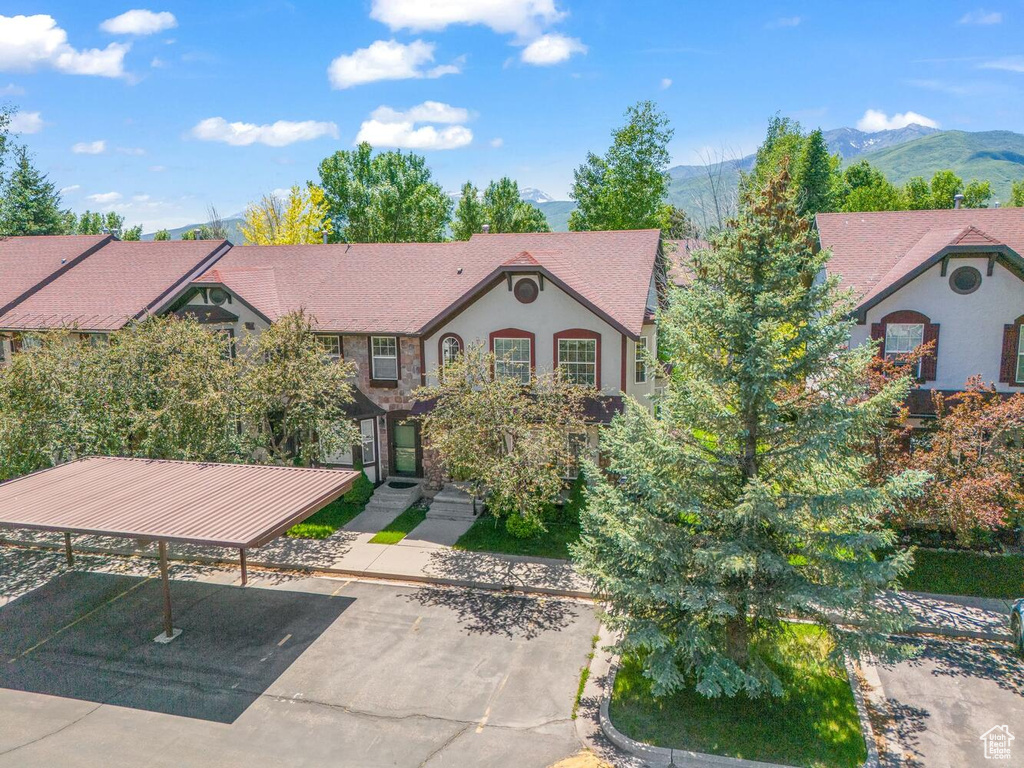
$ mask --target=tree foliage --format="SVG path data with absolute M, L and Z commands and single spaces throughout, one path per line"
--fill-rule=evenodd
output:
M 351 363 L 327 359 L 313 332 L 312 321 L 302 310 L 281 318 L 249 342 L 237 363 L 236 388 L 237 412 L 243 424 L 241 435 L 244 454 L 269 463 L 308 465 L 357 442 L 357 433 L 345 413 L 345 407 L 352 399 L 352 381 L 354 370 Z
M 602 158 L 590 152 L 585 162 L 574 173 L 574 183 L 569 196 L 578 203 L 569 220 L 569 228 L 574 231 L 664 228 L 671 210 L 665 203 L 668 184 L 667 168 L 670 162 L 668 144 L 674 134 L 667 117 L 652 101 L 642 101 L 626 109 L 626 125 L 612 131 L 612 144 Z
M 539 208 L 521 198 L 518 183 L 507 176 L 496 181 L 492 181 L 485 190 L 481 199 L 479 192 L 471 182 L 465 183 L 452 223 L 452 235 L 455 240 L 466 240 L 474 234 L 482 232 L 486 223 L 491 233 L 545 232 L 550 231 L 546 218 Z
M 778 678 L 757 654 L 754 640 L 784 631 L 784 619 L 795 617 L 820 624 L 842 648 L 885 650 L 884 633 L 900 625 L 899 617 L 881 610 L 874 597 L 909 568 L 908 554 L 883 555 L 895 538 L 880 520 L 898 496 L 916 490 L 920 476 L 899 474 L 880 488 L 866 481 L 863 444 L 908 392 L 907 378 L 892 382 L 872 396 L 865 396 L 871 347 L 848 348 L 851 303 L 834 278 L 817 281 L 829 255 L 818 250 L 809 219 L 799 215 L 785 164 L 764 185 L 745 188 L 737 221 L 714 237 L 710 249 L 695 255 L 694 280 L 688 289 L 676 291 L 658 326 L 671 363 L 657 418 L 632 400 L 601 438 L 610 477 L 589 470 L 592 487 L 576 556 L 580 568 L 608 598 L 608 625 L 622 633 L 621 649 L 640 655 L 658 696 L 693 683 L 703 695 L 781 693 Z M 858 634 L 838 632 L 836 615 L 855 615 L 865 624 Z
M 167 241 L 171 240 L 171 236 L 169 230 L 163 228 L 154 233 L 154 241 Z
M 451 215 L 452 201 L 432 178 L 424 156 L 392 150 L 374 155 L 371 146 L 363 141 L 355 150 L 341 150 L 324 159 L 319 165 L 319 173 L 332 223 L 332 242 L 437 242 L 442 240 Z
M 478 494 L 488 492 L 488 506 L 496 517 L 503 517 L 510 532 L 525 536 L 543 528 L 544 515 L 560 496 L 567 468 L 574 460 L 569 435 L 584 435 L 583 404 L 586 390 L 553 373 L 536 373 L 527 387 L 517 379 L 493 374 L 496 358 L 478 346 L 471 346 L 441 370 L 437 382 L 416 390 L 416 400 L 432 402 L 432 408 L 422 419 L 424 446 L 436 456 L 444 472 L 454 480 L 469 482 Z
M 1012 207 L 1024 207 L 1024 179 L 1013 181 L 1011 191 L 1011 196 L 1009 204 Z
M 754 188 L 761 187 L 784 167 L 791 169 L 792 179 L 789 189 L 794 198 L 798 212 L 803 216 L 812 217 L 817 213 L 834 211 L 839 183 L 841 158 L 838 154 L 830 154 L 821 130 L 817 129 L 805 135 L 799 123 L 789 118 L 777 115 L 770 120 L 765 140 L 756 153 L 754 165 L 750 173 L 744 180 L 744 185 Z
M 287 200 L 283 201 L 275 195 L 264 195 L 259 202 L 249 204 L 244 213 L 241 228 L 247 244 L 255 245 L 309 244 L 322 243 L 325 235 L 329 236 L 331 232 L 331 222 L 323 189 L 313 184 L 307 184 L 304 189 L 297 185 L 292 186 Z
M 77 216 L 71 211 L 65 212 L 64 234 L 88 235 L 109 234 L 126 241 L 137 241 L 141 239 L 141 225 L 129 228 L 125 228 L 125 217 L 113 211 L 105 213 L 95 212 L 88 210 Z
M 307 464 L 358 439 L 342 408 L 351 398 L 351 366 L 326 361 L 306 318 L 300 314 L 287 316 L 253 340 L 243 340 L 255 354 L 233 361 L 225 353 L 225 341 L 190 318 L 154 317 L 102 337 L 65 330 L 42 333 L 0 369 L 0 478 L 5 479 L 90 454 L 207 461 Z
M 840 209 L 847 212 L 869 211 L 916 210 L 954 208 L 956 195 L 963 194 L 962 208 L 986 208 L 992 197 L 991 184 L 987 181 L 972 180 L 965 185 L 961 178 L 949 169 L 936 171 L 930 182 L 921 177 L 912 177 L 901 187 L 892 184 L 881 171 L 875 168 L 866 159 L 850 166 L 844 171 L 837 194 L 841 201 Z
M 41 172 L 33 166 L 27 147 L 16 147 L 14 151 L 14 167 L 3 183 L 3 195 L 0 199 L 0 236 L 41 235 L 62 234 L 65 228 L 65 218 L 61 206 L 61 198 L 53 183 Z

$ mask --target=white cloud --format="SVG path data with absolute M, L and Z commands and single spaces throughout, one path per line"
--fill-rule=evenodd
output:
M 39 67 L 47 66 L 65 74 L 90 75 L 108 77 L 120 77 L 124 75 L 123 62 L 131 44 L 112 43 L 103 49 L 76 50 L 68 43 L 66 31 L 59 27 L 51 16 L 42 14 L 30 16 L 0 16 L 0 71 L 31 71 Z
M 499 137 L 494 137 L 496 138 L 491 139 L 489 143 L 491 147 L 495 148 L 499 148 L 503 146 L 503 138 Z
M 932 128 L 939 128 L 938 122 L 920 114 L 910 111 L 894 114 L 890 117 L 880 110 L 868 109 L 857 123 L 857 128 L 866 132 L 873 132 L 903 128 L 912 124 L 916 124 Z
M 90 142 L 78 142 L 71 147 L 71 151 L 76 154 L 82 154 L 97 155 L 106 152 L 106 143 L 103 139 Z
M 132 196 L 132 200 L 136 202 L 146 202 L 150 200 L 150 195 L 146 194 L 140 194 Z
M 40 112 L 17 112 L 12 116 L 8 127 L 12 133 L 23 134 L 34 134 L 40 132 L 44 125 Z
M 526 63 L 541 66 L 553 65 L 567 60 L 575 53 L 586 53 L 588 49 L 580 40 L 557 33 L 550 33 L 541 36 L 525 47 L 521 54 L 521 59 Z
M 134 9 L 102 22 L 100 26 L 102 30 L 112 34 L 129 35 L 149 35 L 177 27 L 177 21 L 174 15 L 168 11 L 157 12 L 141 9 Z
M 122 199 L 122 195 L 117 192 L 109 192 L 107 193 L 98 193 L 86 196 L 86 199 L 90 201 L 101 205 L 114 203 Z
M 150 172 L 158 173 L 166 171 L 166 166 L 160 165 L 153 165 L 148 168 Z
M 792 17 L 782 17 L 774 20 L 765 25 L 767 29 L 793 28 L 799 26 L 803 19 L 797 15 Z
M 356 143 L 367 142 L 374 146 L 424 150 L 436 150 L 453 149 L 465 146 L 472 142 L 473 135 L 470 129 L 460 125 L 452 125 L 439 130 L 433 126 L 424 126 L 417 128 L 410 122 L 401 122 L 389 123 L 371 119 L 362 123 L 356 138 Z
M 1007 56 L 981 63 L 978 68 L 987 69 L 1008 71 L 1020 73 L 1024 73 L 1024 56 L 1018 55 L 1013 56 Z
M 470 120 L 472 116 L 468 109 L 455 107 L 444 103 L 433 101 L 426 101 L 405 111 L 399 111 L 387 106 L 379 107 L 371 113 L 370 118 L 383 122 L 403 122 L 457 124 L 464 123 Z
M 385 80 L 435 78 L 460 72 L 459 61 L 446 65 L 424 68 L 434 61 L 435 44 L 419 40 L 406 44 L 392 40 L 388 41 L 378 40 L 369 46 L 335 58 L 328 67 L 328 77 L 333 89 L 345 89 L 356 85 Z
M 544 28 L 564 18 L 566 14 L 557 8 L 553 0 L 373 0 L 370 17 L 385 24 L 393 30 L 405 29 L 415 31 L 440 31 L 453 24 L 484 25 L 499 33 L 513 33 L 522 38 L 533 38 Z
M 1000 24 L 1003 20 L 1001 12 L 990 12 L 983 9 L 979 9 L 967 13 L 961 17 L 958 23 L 968 25 L 993 25 Z
M 662 78 L 660 82 L 660 88 L 663 90 L 670 88 L 673 83 L 672 79 L 668 78 Z
M 145 149 L 136 147 L 118 147 L 116 151 L 121 154 L 132 156 L 142 156 L 146 154 Z
M 58 191 L 61 196 L 67 193 L 76 191 L 80 189 L 80 185 L 74 184 L 75 185 L 70 185 L 62 188 Z
M 286 121 L 280 120 L 270 124 L 261 125 L 239 122 L 230 123 L 220 116 L 202 120 L 192 128 L 190 135 L 198 140 L 223 142 L 235 146 L 247 146 L 256 143 L 277 147 L 286 146 L 295 142 L 312 140 L 326 136 L 338 139 L 338 128 L 334 122 L 306 121 Z
M 162 59 L 158 57 L 154 57 L 150 63 L 151 68 L 163 68 L 166 66 L 166 62 Z
M 6 96 L 10 95 L 17 96 L 24 95 L 26 90 L 22 87 L 12 83 L 0 88 L 0 95 Z

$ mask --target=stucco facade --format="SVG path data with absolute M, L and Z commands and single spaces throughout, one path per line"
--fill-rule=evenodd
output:
M 951 258 L 944 276 L 941 262 L 935 264 L 867 311 L 866 322 L 857 324 L 851 335 L 851 343 L 858 344 L 869 341 L 872 323 L 878 323 L 891 312 L 911 310 L 927 316 L 930 322 L 939 325 L 935 380 L 922 384 L 925 389 L 960 390 L 969 376 L 980 374 L 985 382 L 994 384 L 1001 391 L 1011 391 L 1015 388 L 1006 382 L 999 383 L 1004 325 L 1013 323 L 1024 311 L 1024 282 L 1001 262 L 994 263 L 991 276 L 987 274 L 989 258 Z M 950 287 L 950 275 L 960 266 L 970 266 L 978 269 L 982 277 L 980 287 L 968 294 L 959 294 Z

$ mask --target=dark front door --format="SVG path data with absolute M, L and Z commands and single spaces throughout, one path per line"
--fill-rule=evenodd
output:
M 392 422 L 391 438 L 392 442 L 393 473 L 397 475 L 417 476 L 419 471 L 419 440 L 418 425 L 414 422 L 403 422 L 397 419 Z

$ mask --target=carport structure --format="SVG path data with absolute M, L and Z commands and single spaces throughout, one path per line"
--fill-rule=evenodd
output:
M 0 484 L 0 528 L 22 528 L 64 533 L 68 564 L 73 564 L 71 534 L 84 534 L 157 541 L 164 598 L 164 635 L 156 639 L 167 642 L 174 637 L 167 549 L 168 542 L 231 548 L 239 551 L 243 586 L 246 582 L 246 550 L 264 545 L 349 491 L 358 473 L 346 470 L 107 457 L 89 457 L 40 471 Z

